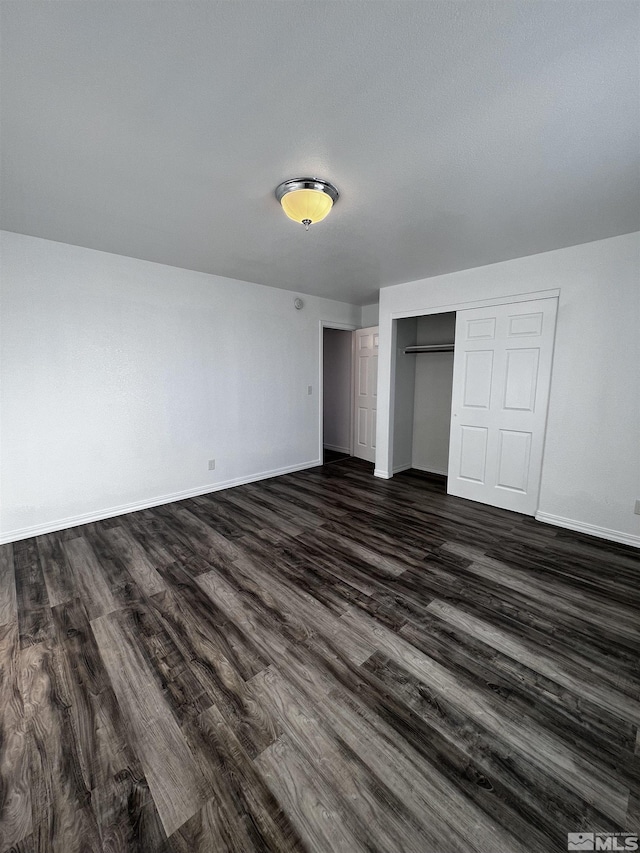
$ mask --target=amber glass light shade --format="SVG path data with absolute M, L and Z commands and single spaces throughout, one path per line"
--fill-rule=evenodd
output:
M 294 221 L 301 223 L 305 222 L 316 223 L 322 221 L 329 213 L 333 205 L 332 199 L 324 192 L 312 189 L 299 189 L 288 193 L 282 198 L 281 203 L 285 214 Z

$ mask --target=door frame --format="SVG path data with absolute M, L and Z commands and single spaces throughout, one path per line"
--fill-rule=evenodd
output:
M 332 321 L 319 320 L 319 367 L 318 390 L 318 421 L 319 443 L 318 457 L 319 463 L 323 465 L 324 455 L 323 431 L 324 399 L 324 328 L 353 332 L 361 327 L 354 324 L 344 324 Z M 349 408 L 350 423 L 349 428 L 349 450 L 351 457 L 353 453 L 353 415 L 354 379 L 354 338 L 352 334 L 351 347 L 350 381 L 351 395 L 351 404 Z
M 384 479 L 391 479 L 393 475 L 393 463 L 395 392 L 397 320 L 443 313 L 456 312 L 468 309 L 489 307 L 499 305 L 508 305 L 540 299 L 557 298 L 559 303 L 561 291 L 559 287 L 546 290 L 515 294 L 451 304 L 399 312 L 392 312 L 390 316 L 391 326 L 389 339 L 390 347 L 390 377 L 388 421 L 388 429 L 386 439 L 386 466 L 382 468 L 380 456 L 384 453 L 381 444 L 377 446 L 374 476 Z M 545 420 L 545 435 L 543 441 L 543 452 L 541 468 L 544 463 L 544 446 L 546 442 L 546 417 Z M 551 391 L 551 384 L 547 403 L 547 418 Z M 385 336 L 381 335 L 380 340 L 383 344 Z M 551 383 L 553 379 L 553 374 L 551 374 Z

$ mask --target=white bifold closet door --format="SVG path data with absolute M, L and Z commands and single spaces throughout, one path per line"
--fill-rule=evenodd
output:
M 448 493 L 530 515 L 537 511 L 558 299 L 550 298 L 457 312 L 456 325 L 448 480 Z
M 355 331 L 355 391 L 354 414 L 354 456 L 375 463 L 377 404 L 378 358 L 378 327 L 370 327 Z

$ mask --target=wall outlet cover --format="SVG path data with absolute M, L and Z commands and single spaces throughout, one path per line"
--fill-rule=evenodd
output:
M 208 469 L 211 470 L 215 470 L 215 459 L 210 459 L 208 463 Z

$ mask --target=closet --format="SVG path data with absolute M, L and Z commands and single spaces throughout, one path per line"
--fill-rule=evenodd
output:
M 395 332 L 393 416 L 392 474 L 410 467 L 447 476 L 447 493 L 533 516 L 538 505 L 558 301 L 556 296 L 463 308 L 456 311 L 395 319 Z

